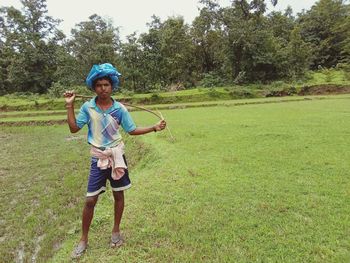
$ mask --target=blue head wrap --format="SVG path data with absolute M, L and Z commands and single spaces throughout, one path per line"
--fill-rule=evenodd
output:
M 117 71 L 118 70 L 109 63 L 106 63 L 98 65 L 94 65 L 91 69 L 89 74 L 86 79 L 86 83 L 89 88 L 93 90 L 94 89 L 93 84 L 95 80 L 103 77 L 107 77 L 111 78 L 112 82 L 112 86 L 113 90 L 117 89 L 119 85 L 119 77 L 122 75 Z

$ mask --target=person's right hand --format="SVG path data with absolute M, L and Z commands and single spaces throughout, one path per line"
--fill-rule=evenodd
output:
M 68 105 L 72 105 L 74 102 L 76 94 L 75 94 L 74 90 L 69 90 L 71 91 L 65 91 L 63 95 L 65 99 L 66 104 Z

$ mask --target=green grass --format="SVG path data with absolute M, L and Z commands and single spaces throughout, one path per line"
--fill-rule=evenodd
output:
M 40 121 L 59 120 L 65 120 L 67 117 L 66 113 L 61 115 L 50 115 L 34 116 L 30 116 L 16 117 L 6 118 L 0 119 L 1 122 L 13 122 L 32 121 Z
M 80 262 L 325 262 L 348 262 L 350 258 L 350 167 L 346 160 L 350 160 L 350 122 L 349 97 L 337 99 L 309 100 L 284 103 L 254 104 L 241 107 L 209 107 L 162 111 L 176 140 L 173 144 L 166 131 L 137 138 L 131 136 L 127 144 L 129 158 L 138 164 L 131 169 L 132 188 L 126 192 L 126 207 L 122 227 L 127 243 L 118 250 L 112 250 L 107 247 L 112 224 L 112 197 L 109 191 L 103 195 L 97 207 L 90 235 L 90 248 Z M 68 262 L 72 248 L 79 238 L 80 218 L 85 191 L 88 168 L 88 147 L 83 139 L 67 140 L 68 128 L 61 126 L 45 127 L 5 127 L 0 133 L 4 158 L 1 165 L 2 211 L 9 211 L 1 216 L 2 241 L 0 249 L 2 259 L 13 261 L 22 245 L 28 262 L 37 245 L 36 239 L 41 247 L 37 256 L 41 261 L 58 262 Z M 143 126 L 156 121 L 153 115 L 142 112 L 132 112 L 136 122 Z M 43 152 L 43 158 L 35 157 L 40 148 Z M 19 156 L 20 163 L 14 162 L 12 156 Z M 27 185 L 18 181 L 28 180 Z
M 254 99 L 255 98 L 249 99 L 232 100 L 214 101 L 192 102 L 184 103 L 162 104 L 149 105 L 144 107 L 155 111 L 159 110 L 174 109 L 180 109 L 198 107 L 211 107 L 220 105 L 230 107 L 254 104 L 277 103 L 287 102 L 294 101 L 313 100 L 334 99 L 339 99 L 350 98 L 350 95 L 343 94 L 341 95 L 334 95 L 302 96 L 274 97 Z M 20 122 L 35 122 L 58 121 L 66 119 L 66 110 L 46 111 L 43 110 L 39 111 L 18 111 L 4 112 L 0 114 L 0 124 L 4 124 L 9 123 L 14 124 Z M 139 109 L 133 107 L 129 107 L 129 111 L 139 111 Z M 76 108 L 76 115 L 80 111 Z
M 0 135 L 2 147 L 2 162 L 0 166 L 1 176 L 1 227 L 2 242 L 0 248 L 2 262 L 13 262 L 19 252 L 24 251 L 25 262 L 29 261 L 36 248 L 40 248 L 38 258 L 47 258 L 58 248 L 61 241 L 65 239 L 68 230 L 73 228 L 79 217 L 80 207 L 83 201 L 76 192 L 85 188 L 81 182 L 86 172 L 87 155 L 81 150 L 87 147 L 82 139 L 71 140 L 67 127 L 61 126 L 53 127 L 30 127 L 2 128 Z
M 276 81 L 269 84 L 264 84 L 258 83 L 239 86 L 237 85 L 226 87 L 205 88 L 201 87 L 173 92 L 156 92 L 144 94 L 133 94 L 127 91 L 123 93 L 116 93 L 114 97 L 136 104 L 145 104 L 150 105 L 159 104 L 192 103 L 207 101 L 216 101 L 249 98 L 259 98 L 264 97 L 274 91 L 293 91 L 294 93 L 300 91 L 303 87 L 335 85 L 338 88 L 350 86 L 350 73 L 343 70 L 335 69 L 325 69 L 319 71 L 309 72 L 304 79 L 300 79 L 296 81 Z M 46 95 L 28 94 L 14 94 L 10 95 L 0 96 L 0 110 L 5 111 L 13 111 L 56 110 L 60 110 L 64 109 L 64 99 L 60 98 L 54 99 L 50 98 Z M 78 108 L 84 101 L 79 99 L 76 103 Z M 84 90 L 84 87 L 79 87 L 78 90 Z
M 23 117 L 28 116 L 32 116 L 55 115 L 65 115 L 67 111 L 65 109 L 63 110 L 56 110 L 52 111 L 48 110 L 42 111 L 44 110 L 30 111 L 17 111 L 1 112 L 0 115 L 0 121 L 2 118 L 17 117 L 23 116 Z M 77 114 L 78 112 L 78 110 L 74 110 L 76 111 Z

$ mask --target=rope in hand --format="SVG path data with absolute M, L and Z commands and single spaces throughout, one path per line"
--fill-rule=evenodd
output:
M 164 120 L 164 118 L 160 111 L 158 110 L 157 109 L 158 114 L 155 112 L 149 109 L 139 106 L 138 106 L 123 102 L 122 104 L 127 106 L 136 108 L 142 110 L 146 111 L 154 115 L 160 119 L 160 120 Z M 75 93 L 75 97 L 78 98 L 87 99 L 89 99 L 93 98 L 91 96 L 87 96 L 76 94 Z M 175 139 L 172 134 L 168 126 L 166 126 L 166 128 L 168 131 L 173 142 Z

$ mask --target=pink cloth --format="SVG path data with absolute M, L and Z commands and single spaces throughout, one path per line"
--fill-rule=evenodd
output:
M 94 157 L 98 158 L 97 167 L 98 167 L 103 170 L 105 169 L 112 168 L 112 178 L 115 180 L 119 180 L 125 173 L 124 169 L 128 169 L 125 163 L 123 158 L 124 150 L 124 143 L 122 142 L 116 146 L 112 148 L 108 148 L 104 150 L 103 151 L 93 146 L 90 151 L 91 155 Z

